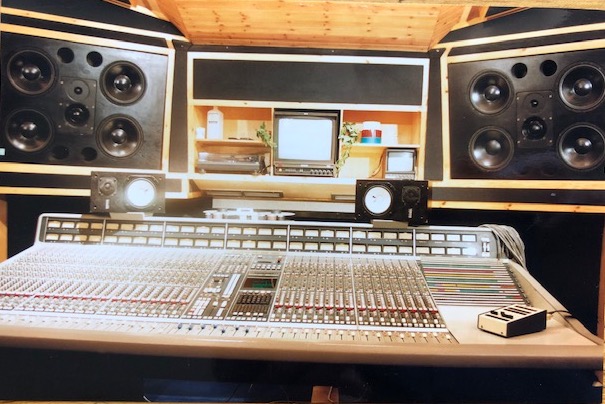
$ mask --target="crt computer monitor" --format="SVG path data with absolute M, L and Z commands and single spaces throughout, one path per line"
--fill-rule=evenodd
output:
M 414 179 L 415 175 L 415 157 L 416 153 L 414 149 L 388 149 L 385 151 L 386 157 L 385 177 L 390 178 L 399 178 Z
M 274 140 L 276 144 L 274 159 L 275 165 L 294 166 L 330 166 L 335 164 L 337 158 L 339 123 L 339 111 L 274 110 Z

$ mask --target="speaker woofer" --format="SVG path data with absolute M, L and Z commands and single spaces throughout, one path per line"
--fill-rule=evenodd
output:
M 472 160 L 479 168 L 489 171 L 497 171 L 507 166 L 513 157 L 514 149 L 514 143 L 512 138 L 508 132 L 500 128 L 492 127 L 483 128 L 473 134 L 469 144 L 469 153 Z
M 19 151 L 31 153 L 39 151 L 45 148 L 51 141 L 53 137 L 53 126 L 48 118 L 43 114 L 38 111 L 27 109 L 12 112 L 7 118 L 5 129 L 5 136 L 11 145 Z
M 574 125 L 565 130 L 559 139 L 557 150 L 560 158 L 570 167 L 577 170 L 590 170 L 595 168 L 605 161 L 605 134 L 596 126 L 584 123 Z
M 141 69 L 133 63 L 122 61 L 113 63 L 104 70 L 101 76 L 101 83 L 102 90 L 106 97 L 112 102 L 116 104 L 125 105 L 135 103 L 142 96 L 145 91 L 146 86 L 145 81 L 145 77 Z
M 45 92 L 52 86 L 55 80 L 55 68 L 52 62 L 48 56 L 40 51 L 30 50 L 24 50 L 16 53 L 9 59 L 7 72 L 10 83 L 19 91 L 28 95 L 37 95 Z
M 133 119 L 129 117 L 121 115 L 112 115 L 103 120 L 99 126 L 97 133 L 97 138 L 100 148 L 109 156 L 120 158 L 128 157 L 135 153 L 142 143 L 143 139 L 143 133 L 139 124 Z
M 605 95 L 605 76 L 599 67 L 590 64 L 582 63 L 574 66 L 567 70 L 561 78 L 559 85 L 559 94 L 563 102 L 570 108 L 574 110 L 589 110 L 594 108 L 602 102 Z
M 497 114 L 506 108 L 511 103 L 511 86 L 506 78 L 500 74 L 493 71 L 488 73 L 482 73 L 473 80 L 470 89 L 470 96 L 471 104 L 480 112 L 484 114 Z

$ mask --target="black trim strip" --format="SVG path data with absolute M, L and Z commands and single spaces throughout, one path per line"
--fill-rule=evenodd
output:
M 605 190 L 571 190 L 549 189 L 511 189 L 477 188 L 450 188 L 432 187 L 432 200 L 475 202 L 497 202 L 516 203 L 558 204 L 567 205 L 584 205 L 603 206 L 605 199 Z
M 188 172 L 188 153 L 190 145 L 188 137 L 187 120 L 187 80 L 183 78 L 187 77 L 187 57 L 189 44 L 181 41 L 174 41 L 175 51 L 175 59 L 174 76 L 172 92 L 172 109 L 169 152 L 169 172 Z

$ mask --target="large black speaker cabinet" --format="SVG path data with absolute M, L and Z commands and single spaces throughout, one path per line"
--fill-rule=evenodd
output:
M 152 169 L 161 169 L 168 60 L 167 55 L 134 50 L 128 50 L 4 32 L 1 37 L 1 91 L 0 162 L 53 164 L 77 166 Z
M 605 48 L 532 56 L 454 63 L 448 64 L 449 86 L 450 159 L 451 179 L 508 179 L 517 180 L 546 179 L 569 180 L 605 180 Z

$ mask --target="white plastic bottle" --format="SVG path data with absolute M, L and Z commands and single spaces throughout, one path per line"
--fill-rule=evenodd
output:
M 214 108 L 207 113 L 207 122 L 206 133 L 207 139 L 223 139 L 223 113 L 216 107 L 212 107 Z

